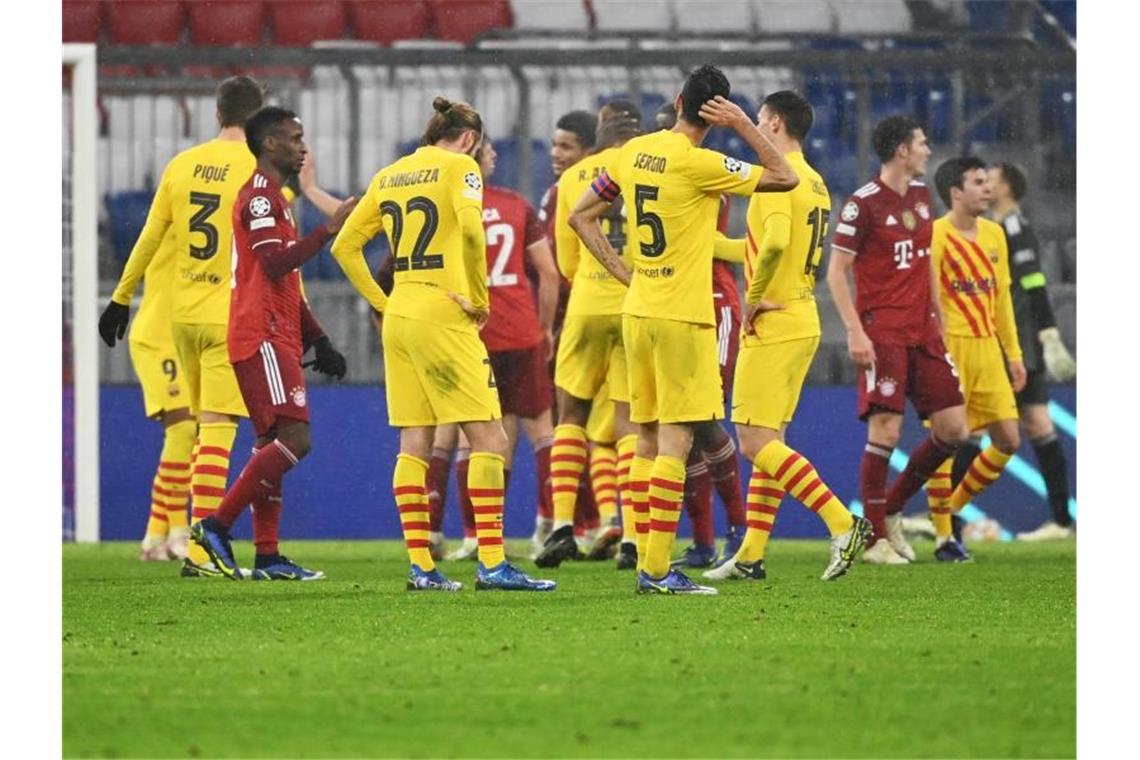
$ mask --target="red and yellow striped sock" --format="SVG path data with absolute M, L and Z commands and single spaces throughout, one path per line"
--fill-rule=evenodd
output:
M 630 475 L 633 459 L 635 455 L 637 438 L 636 434 L 631 434 L 618 439 L 616 446 L 617 460 L 616 477 L 620 500 L 622 527 L 622 542 L 636 543 L 635 517 L 632 493 L 630 487 L 631 479 Z
M 771 531 L 782 499 L 785 492 L 778 482 L 760 468 L 754 467 L 749 483 L 746 502 L 746 518 L 747 530 L 735 561 L 743 563 L 753 563 L 764 558 Z
M 949 538 L 952 534 L 951 510 L 949 506 L 949 499 L 952 493 L 951 476 L 953 457 L 949 457 L 940 465 L 927 482 L 926 487 L 931 518 L 938 539 Z
M 478 560 L 487 568 L 493 568 L 505 560 L 503 541 L 503 518 L 505 483 L 503 456 L 486 452 L 472 452 L 469 459 L 468 489 L 473 506 L 478 547 Z
M 191 473 L 191 525 L 213 515 L 217 510 L 226 491 L 230 455 L 237 429 L 236 423 L 227 421 L 200 423 L 198 431 L 198 436 Z M 189 542 L 188 559 L 195 564 L 204 565 L 209 564 L 209 558 L 203 549 L 194 542 Z
M 754 468 L 770 473 L 783 489 L 822 518 L 833 538 L 851 529 L 854 523 L 854 518 L 843 504 L 822 481 L 811 462 L 779 440 L 772 440 L 761 449 L 754 461 Z
M 573 525 L 575 508 L 582 474 L 587 465 L 587 439 L 585 429 L 580 425 L 560 424 L 555 428 L 554 439 L 551 449 L 551 476 L 554 511 L 553 529 L 557 530 L 565 525 Z
M 676 457 L 658 455 L 654 461 L 649 486 L 648 498 L 649 506 L 649 533 L 646 545 L 646 556 L 643 569 L 650 577 L 663 578 L 669 571 L 671 555 L 683 498 L 686 469 L 684 461 Z
M 435 566 L 430 551 L 430 508 L 426 487 L 428 463 L 412 455 L 399 453 L 393 475 L 393 491 L 405 542 L 411 564 L 415 565 L 425 572 L 430 572 Z
M 996 481 L 1008 462 L 1012 457 L 1012 453 L 1005 453 L 992 444 L 975 457 L 963 479 L 954 490 L 949 499 L 949 507 L 955 513 L 959 512 L 966 504 L 981 493 Z
M 618 503 L 617 466 L 617 452 L 613 447 L 596 444 L 590 448 L 590 477 L 601 524 L 606 526 L 617 517 Z
M 166 497 L 168 525 L 171 533 L 188 531 L 189 514 L 188 505 L 190 489 L 191 467 L 197 432 L 197 422 L 191 419 L 172 424 L 165 429 L 164 442 L 158 470 L 158 479 Z
M 649 497 L 649 485 L 654 465 L 654 460 L 635 455 L 631 463 L 630 478 L 631 500 L 633 504 L 635 537 L 638 561 L 638 570 L 644 569 L 650 526 Z

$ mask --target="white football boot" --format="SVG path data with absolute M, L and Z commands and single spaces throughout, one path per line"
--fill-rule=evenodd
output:
M 1036 529 L 1032 531 L 1018 533 L 1016 537 L 1018 541 L 1035 542 L 1058 540 L 1070 540 L 1076 537 L 1076 530 L 1074 526 L 1062 526 L 1051 520 L 1044 523 Z
M 916 554 L 913 548 L 906 539 L 903 532 L 902 523 L 902 512 L 892 514 L 888 514 L 885 519 L 888 541 L 895 552 L 909 562 L 913 562 L 916 558 Z
M 910 563 L 905 558 L 898 554 L 887 539 L 881 538 L 874 543 L 870 548 L 863 552 L 862 557 L 862 561 L 870 564 L 891 565 L 905 565 Z

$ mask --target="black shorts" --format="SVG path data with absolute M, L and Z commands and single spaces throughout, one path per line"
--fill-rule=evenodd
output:
M 1015 396 L 1019 407 L 1035 404 L 1047 404 L 1050 400 L 1049 396 L 1048 379 L 1044 370 L 1035 370 L 1028 372 L 1026 386 Z

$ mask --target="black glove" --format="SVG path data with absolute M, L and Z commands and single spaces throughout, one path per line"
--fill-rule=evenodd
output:
M 347 370 L 345 357 L 334 347 L 327 336 L 323 336 L 314 341 L 315 358 L 304 366 L 310 366 L 320 373 L 341 380 L 345 375 Z
M 110 347 L 114 347 L 117 339 L 122 340 L 125 335 L 129 317 L 129 307 L 111 301 L 100 317 L 98 328 L 103 341 Z

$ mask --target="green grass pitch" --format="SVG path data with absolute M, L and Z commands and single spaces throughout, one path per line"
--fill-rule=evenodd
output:
M 817 580 L 827 558 L 823 541 L 775 541 L 768 552 L 769 581 L 723 584 L 718 597 L 638 597 L 633 592 L 633 574 L 617 572 L 610 563 L 571 563 L 542 575 L 559 580 L 559 590 L 548 594 L 474 592 L 472 563 L 443 563 L 444 572 L 468 585 L 459 595 L 407 593 L 403 547 L 395 542 L 286 542 L 283 551 L 327 573 L 330 580 L 301 584 L 179 579 L 176 564 L 140 564 L 133 545 L 63 546 L 63 750 L 70 757 L 1075 757 L 1076 669 L 1075 544 L 974 546 L 976 562 L 956 567 L 933 563 L 930 543 L 917 544 L 921 562 L 908 568 L 857 566 L 834 584 Z M 239 548 L 239 560 L 250 561 L 247 544 Z

